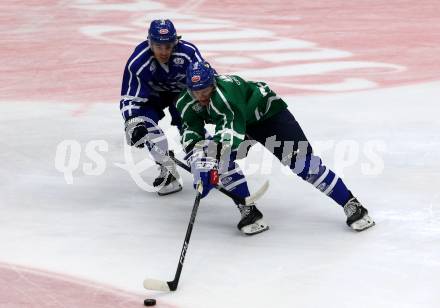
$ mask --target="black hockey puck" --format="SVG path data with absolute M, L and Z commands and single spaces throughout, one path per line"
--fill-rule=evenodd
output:
M 156 305 L 156 300 L 151 298 L 148 298 L 144 300 L 144 305 L 147 306 L 152 306 Z

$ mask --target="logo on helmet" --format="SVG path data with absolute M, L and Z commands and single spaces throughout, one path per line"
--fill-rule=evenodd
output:
M 201 79 L 202 78 L 198 75 L 195 75 L 194 77 L 193 75 L 191 79 L 192 83 L 196 83 L 200 81 Z
M 165 28 L 159 30 L 159 34 L 164 35 L 169 33 L 169 30 Z

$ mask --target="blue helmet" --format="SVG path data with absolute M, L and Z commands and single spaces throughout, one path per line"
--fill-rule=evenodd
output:
M 188 67 L 187 72 L 186 84 L 189 89 L 197 91 L 208 87 L 209 86 L 214 84 L 214 78 L 215 72 L 208 62 L 205 61 L 201 62 L 195 62 L 191 63 Z
M 177 35 L 176 30 L 172 22 L 168 19 L 162 19 L 160 20 L 153 20 L 150 25 L 148 32 L 148 39 L 153 42 L 158 43 L 173 43 L 178 39 Z

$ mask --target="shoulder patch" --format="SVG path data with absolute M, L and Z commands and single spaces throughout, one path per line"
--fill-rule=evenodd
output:
M 184 59 L 180 57 L 177 57 L 173 59 L 174 64 L 179 65 L 185 64 L 184 63 Z

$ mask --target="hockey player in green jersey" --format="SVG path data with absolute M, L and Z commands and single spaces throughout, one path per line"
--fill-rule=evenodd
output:
M 311 146 L 297 121 L 287 108 L 286 103 L 263 82 L 252 82 L 233 75 L 215 75 L 213 70 L 207 62 L 194 62 L 187 69 L 187 90 L 181 93 L 176 106 L 181 115 L 183 123 L 182 144 L 187 154 L 186 158 L 194 177 L 194 186 L 201 182 L 203 186 L 202 197 L 206 196 L 216 183 L 215 179 L 219 179 L 218 184 L 243 197 L 250 196 L 245 177 L 235 162 L 238 153 L 246 153 L 246 147 L 250 144 L 244 140 L 254 140 L 260 143 L 273 153 L 282 163 L 303 179 L 331 198 L 343 208 L 347 218 L 346 224 L 358 232 L 375 225 L 368 212 L 347 188 L 342 179 L 322 163 L 321 159 L 314 154 Z M 263 220 L 263 215 L 254 205 L 248 206 L 238 205 L 242 217 L 237 227 L 245 234 L 254 234 L 267 230 L 268 226 Z M 215 124 L 215 133 L 211 140 L 205 140 L 205 124 Z

